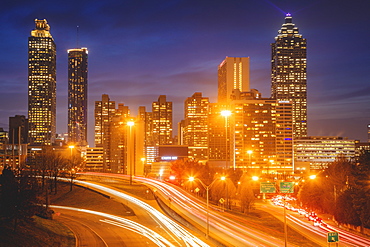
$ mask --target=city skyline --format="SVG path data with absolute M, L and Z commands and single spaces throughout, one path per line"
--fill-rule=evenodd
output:
M 307 39 L 308 135 L 336 135 L 366 141 L 370 112 L 370 87 L 365 83 L 369 81 L 369 48 L 368 20 L 366 10 L 370 3 L 361 0 L 356 6 L 349 3 L 338 3 L 333 7 L 329 1 L 308 3 L 275 3 L 268 1 L 239 3 L 235 2 L 225 3 L 211 2 L 191 4 L 193 1 L 165 2 L 158 4 L 149 3 L 138 6 L 134 3 L 117 3 L 111 2 L 95 3 L 83 6 L 88 3 L 83 1 L 75 6 L 61 3 L 36 3 L 8 4 L 2 10 L 2 30 L 6 32 L 3 49 L 11 55 L 1 57 L 2 71 L 0 78 L 2 96 L 0 100 L 0 127 L 7 129 L 9 118 L 18 115 L 27 115 L 27 38 L 34 27 L 34 19 L 47 19 L 57 47 L 57 133 L 67 133 L 67 50 L 82 47 L 89 49 L 89 118 L 88 125 L 89 145 L 93 146 L 93 103 L 100 99 L 102 94 L 108 94 L 112 100 L 129 106 L 135 116 L 139 105 L 148 107 L 160 95 L 167 95 L 168 101 L 172 101 L 174 106 L 174 128 L 183 117 L 184 100 L 199 91 L 213 103 L 217 101 L 217 67 L 226 56 L 250 57 L 251 76 L 250 85 L 261 92 L 263 97 L 270 97 L 270 45 L 284 21 L 285 14 L 280 10 L 292 13 L 293 21 L 299 28 L 301 34 Z M 224 12 L 233 15 L 220 15 Z

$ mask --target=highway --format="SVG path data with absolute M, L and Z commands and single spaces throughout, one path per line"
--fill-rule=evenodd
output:
M 187 230 L 179 224 L 150 205 L 149 204 L 129 195 L 115 189 L 110 188 L 107 186 L 102 185 L 91 182 L 83 181 L 77 179 L 73 182 L 101 192 L 105 194 L 109 195 L 115 198 L 115 199 L 124 203 L 131 203 L 130 207 L 135 210 L 144 211 L 146 212 L 146 216 L 142 216 L 145 218 L 152 218 L 156 222 L 156 226 L 154 231 L 159 231 L 158 235 L 159 234 L 166 239 L 170 243 L 174 246 L 181 246 L 208 247 L 209 245 Z
M 210 207 L 209 214 L 210 237 L 214 238 L 228 246 L 284 246 L 284 242 L 261 231 L 258 231 L 253 228 L 247 227 L 248 223 L 242 218 L 226 212 L 222 212 L 216 207 Z M 171 208 L 175 210 L 185 218 L 205 231 L 206 227 L 206 218 L 207 214 L 206 209 L 205 202 L 197 198 L 191 194 L 177 187 L 162 181 L 140 177 L 135 177 L 133 181 L 145 184 L 152 188 L 163 201 L 171 204 Z M 340 242 L 339 246 L 370 246 L 370 240 L 355 234 L 331 226 L 325 227 L 312 226 L 314 225 L 296 212 L 291 212 L 287 210 L 287 221 L 288 225 L 320 246 L 327 246 L 327 232 L 337 231 L 340 235 Z M 283 208 L 268 203 L 259 205 L 260 209 L 267 211 L 283 221 Z M 88 174 L 95 176 L 105 176 L 121 178 L 126 176 L 115 174 Z
M 314 226 L 313 222 L 308 220 L 305 216 L 301 215 L 297 212 L 288 210 L 286 210 L 287 224 L 291 227 L 305 236 L 311 240 L 317 243 L 321 246 L 327 246 L 327 232 L 338 232 L 340 241 L 338 246 L 370 246 L 370 239 L 339 228 L 335 226 L 329 224 L 325 224 L 318 226 Z M 259 204 L 258 207 L 272 214 L 283 221 L 284 216 L 284 212 L 283 207 L 278 206 L 274 205 L 270 202 L 267 203 Z
M 218 208 L 210 207 L 209 214 L 210 237 L 222 243 L 226 246 L 284 246 L 284 241 L 257 230 L 248 227 L 244 224 L 239 223 L 231 219 L 228 214 L 224 212 L 220 212 Z M 134 177 L 135 182 L 143 183 L 152 188 L 152 189 L 163 201 L 171 204 L 171 208 L 194 225 L 195 225 L 204 230 L 206 229 L 206 216 L 207 214 L 205 204 L 203 201 L 188 193 L 179 189 L 178 187 L 157 180 L 138 177 Z M 127 178 L 127 176 L 119 174 L 84 173 L 85 175 L 110 177 L 115 178 Z M 288 246 L 293 246 L 295 245 L 288 244 Z
M 156 246 L 174 246 L 155 232 L 141 225 L 127 219 L 99 212 L 77 208 L 53 205 L 49 207 L 54 209 L 55 212 L 54 219 L 68 226 L 75 235 L 76 239 L 76 246 L 88 246 L 105 247 L 109 246 L 136 247 L 140 247 L 145 246 L 149 247 Z

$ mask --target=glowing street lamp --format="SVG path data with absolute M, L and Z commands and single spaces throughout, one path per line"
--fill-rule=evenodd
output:
M 222 112 L 221 110 L 221 114 L 224 118 L 225 116 L 225 135 L 226 139 L 225 137 L 226 145 L 226 169 L 228 168 L 229 154 L 228 137 L 228 119 L 231 115 L 231 111 L 229 110 L 223 110 Z M 234 171 L 235 169 L 235 164 L 234 166 Z
M 217 179 L 213 180 L 210 185 L 206 185 L 199 179 L 194 177 L 190 177 L 187 179 L 191 182 L 198 180 L 202 186 L 203 186 L 206 191 L 206 204 L 207 220 L 207 224 L 206 237 L 208 240 L 209 232 L 209 190 L 213 184 L 214 184 Z M 227 178 L 223 176 L 219 179 L 224 181 Z
M 71 157 L 72 157 L 72 153 L 74 148 L 76 147 L 72 145 L 69 146 L 70 150 Z
M 254 152 L 252 150 L 248 150 L 247 152 L 249 157 L 249 166 L 251 169 L 251 154 Z
M 132 152 L 133 154 L 132 150 L 132 125 L 133 127 L 135 123 L 132 121 L 128 121 L 127 124 L 128 127 L 129 125 L 129 138 L 128 138 L 130 145 L 129 144 L 130 148 L 129 156 L 130 172 L 130 185 L 132 185 L 133 175 L 132 169 L 133 169 L 132 155 L 133 157 Z

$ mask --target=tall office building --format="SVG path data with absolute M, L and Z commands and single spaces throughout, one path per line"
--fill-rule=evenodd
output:
M 233 113 L 230 117 L 230 136 L 232 149 L 230 154 L 233 168 L 243 168 L 258 169 L 262 167 L 265 173 L 270 173 L 273 169 L 270 161 L 275 160 L 276 156 L 276 100 L 261 98 L 261 94 L 257 90 L 253 90 L 250 92 L 241 92 L 238 90 L 234 90 L 232 97 L 231 108 Z
M 111 101 L 108 95 L 103 93 L 101 101 L 95 101 L 94 117 L 95 121 L 95 146 L 98 147 L 103 147 L 103 144 L 108 142 L 109 141 L 104 139 L 107 138 L 109 131 L 109 124 L 116 111 L 115 106 L 115 101 Z
M 111 148 L 110 150 L 111 136 L 111 123 L 112 119 L 115 115 L 116 111 L 115 106 L 115 101 L 111 101 L 107 94 L 102 94 L 102 101 L 95 101 L 95 111 L 94 115 L 95 121 L 95 147 L 103 147 L 103 167 L 104 171 L 111 171 L 110 158 L 109 160 Z
M 79 49 L 72 49 L 68 50 L 68 132 L 69 142 L 73 143 L 76 145 L 80 145 L 87 146 L 87 110 L 88 102 L 87 98 L 88 92 L 87 93 L 88 57 L 88 52 L 87 48 L 83 48 Z
M 31 145 L 50 145 L 54 142 L 56 134 L 56 46 L 52 36 L 50 33 L 50 28 L 46 20 L 39 20 L 35 19 L 36 28 L 31 31 L 31 35 L 28 39 L 28 110 L 29 132 L 29 141 Z
M 210 166 L 214 167 L 223 168 L 230 168 L 230 144 L 230 125 L 228 120 L 227 122 L 226 117 L 221 115 L 221 112 L 225 110 L 229 110 L 229 107 L 225 105 L 216 103 L 210 103 L 208 106 L 208 157 Z
M 208 160 L 208 113 L 209 97 L 203 97 L 201 92 L 195 92 L 192 96 L 187 98 L 184 103 L 184 109 L 185 119 L 181 122 L 180 129 L 182 129 L 181 135 L 179 138 L 183 141 L 179 144 L 188 146 L 189 157 L 191 157 L 200 160 Z
M 249 57 L 226 57 L 220 64 L 218 67 L 218 103 L 228 103 L 233 90 L 236 89 L 240 90 L 242 92 L 249 91 L 250 83 L 250 78 L 249 65 L 250 61 Z
M 172 125 L 173 121 L 172 114 L 172 102 L 166 102 L 166 95 L 160 95 L 157 101 L 152 103 L 152 134 L 153 136 L 151 145 L 165 145 L 172 144 Z
M 297 27 L 292 22 L 292 18 L 290 14 L 287 14 L 285 18 L 285 22 L 275 38 L 275 42 L 271 44 L 272 51 L 271 68 L 271 85 L 272 97 L 278 101 L 291 101 L 293 105 L 293 129 L 294 137 L 298 138 L 307 136 L 307 94 L 306 61 L 306 40 L 299 32 Z

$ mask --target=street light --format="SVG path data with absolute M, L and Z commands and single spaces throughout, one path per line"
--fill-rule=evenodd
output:
M 209 190 L 213 184 L 214 184 L 217 179 L 213 180 L 210 185 L 206 185 L 199 179 L 194 177 L 190 177 L 187 179 L 191 182 L 198 180 L 203 187 L 206 191 L 206 204 L 207 220 L 207 224 L 206 237 L 208 240 L 209 232 Z M 221 177 L 220 180 L 224 180 L 227 178 L 225 177 Z
M 225 147 L 226 149 L 226 169 L 228 168 L 229 154 L 228 136 L 228 119 L 230 115 L 231 117 L 231 111 L 229 110 L 224 110 L 220 112 L 222 113 L 221 114 L 224 118 L 225 116 L 225 135 L 226 139 L 225 137 L 226 147 Z M 234 166 L 234 171 L 235 169 L 235 164 Z
M 220 177 L 220 180 L 225 181 L 226 191 L 226 204 L 225 202 L 227 210 L 229 209 L 229 202 L 228 189 L 228 185 L 226 181 L 226 177 L 224 176 Z
M 70 150 L 70 154 L 72 158 L 72 152 L 75 147 L 76 146 L 71 145 L 69 146 Z
M 130 152 L 128 152 L 129 156 L 130 172 L 130 185 L 132 185 L 132 180 L 133 180 L 132 176 L 133 176 L 132 170 L 133 166 L 132 161 L 132 126 L 134 126 L 134 122 L 132 121 L 128 121 L 127 124 L 129 127 L 129 138 L 128 138 L 130 146 Z
M 251 168 L 251 154 L 254 152 L 252 150 L 248 150 L 247 152 L 249 156 L 249 168 Z
M 145 163 L 146 159 L 147 158 L 143 157 L 140 159 L 142 162 L 142 170 L 143 168 L 142 172 L 143 170 L 145 175 L 146 175 Z

